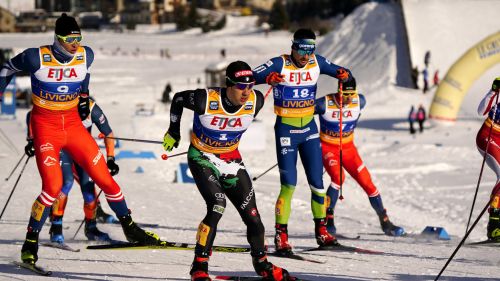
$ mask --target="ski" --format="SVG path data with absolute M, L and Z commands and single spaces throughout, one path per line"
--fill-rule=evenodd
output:
M 12 262 L 12 263 L 17 266 L 31 271 L 37 274 L 45 276 L 50 276 L 52 273 L 52 271 L 45 270 L 45 269 L 35 264 L 31 264 L 15 261 Z
M 136 221 L 136 225 L 137 225 L 142 228 L 159 228 L 159 224 L 147 223 L 137 223 Z M 118 221 L 114 221 L 116 222 L 112 222 L 112 224 L 116 224 L 120 225 L 122 224 Z
M 262 277 L 260 277 L 254 276 L 256 277 L 248 276 L 240 276 L 222 275 L 218 275 L 214 277 L 213 276 L 213 280 L 221 280 L 240 281 L 262 281 L 269 280 Z M 310 281 L 308 280 L 295 277 L 289 277 L 288 281 L 289 280 L 298 281 Z
M 64 243 L 52 242 L 41 242 L 43 243 L 39 243 L 43 246 L 54 248 L 55 248 L 72 252 L 80 252 L 80 249 L 76 249 Z
M 338 234 L 334 234 L 334 235 L 337 239 L 346 240 L 357 240 L 361 239 L 361 236 L 359 235 L 352 236 L 348 235 Z
M 138 243 L 122 242 L 109 244 L 99 245 L 93 245 L 87 246 L 87 249 L 92 250 L 149 250 L 147 249 L 154 250 L 192 250 L 196 247 L 194 244 L 163 241 L 163 245 L 145 245 Z M 220 252 L 231 252 L 235 253 L 250 252 L 250 248 L 242 247 L 218 246 L 213 246 L 211 251 Z
M 486 240 L 480 241 L 468 243 L 465 245 L 470 246 L 495 246 L 500 247 L 500 241 L 495 240 L 491 240 L 490 239 Z
M 367 254 L 385 254 L 384 252 L 366 249 L 352 246 L 348 246 L 340 244 L 336 244 L 338 245 L 330 246 L 321 246 L 304 250 L 303 252 L 320 251 L 326 251 L 345 252 L 349 252 Z
M 323 261 L 322 261 L 310 258 L 300 255 L 296 254 L 292 252 L 282 253 L 274 252 L 270 252 L 269 251 L 268 256 L 270 256 L 293 259 L 297 260 L 310 262 L 314 263 L 323 264 L 327 262 Z

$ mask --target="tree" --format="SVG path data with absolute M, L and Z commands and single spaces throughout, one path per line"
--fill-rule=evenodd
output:
M 283 6 L 282 0 L 276 0 L 273 5 L 270 14 L 269 24 L 270 24 L 272 29 L 275 30 L 288 29 L 289 25 L 289 20 L 284 4 Z
M 197 9 L 198 1 L 196 0 L 191 0 L 191 2 L 187 18 L 188 25 L 191 27 L 199 27 L 201 23 L 200 22 L 200 17 L 198 13 L 197 14 Z

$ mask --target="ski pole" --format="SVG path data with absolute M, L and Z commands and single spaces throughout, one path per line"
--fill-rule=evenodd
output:
M 6 140 L 8 144 L 8 146 L 12 148 L 16 153 L 20 153 L 19 152 L 16 147 L 12 142 L 1 128 L 0 127 L 0 132 Z
M 0 221 L 2 217 L 11 198 L 16 188 L 23 173 L 26 167 L 28 162 L 31 157 L 28 157 L 25 162 L 17 179 L 9 196 L 6 202 L 0 215 Z
M 141 139 L 126 138 L 114 137 L 108 137 L 101 133 L 98 136 L 98 138 L 102 139 L 106 138 L 111 139 L 122 140 L 126 141 L 139 142 L 150 143 L 159 144 L 163 144 L 163 142 L 162 141 L 158 141 Z M 162 154 L 161 157 L 164 160 L 166 160 L 170 158 L 182 155 L 189 153 L 187 151 L 185 152 L 179 153 L 172 155 L 169 156 L 165 154 Z
M 441 270 L 434 280 L 437 281 L 445 270 L 453 258 L 464 243 L 467 238 L 470 234 L 490 205 L 492 200 L 493 200 L 493 196 L 492 195 L 488 203 L 483 209 L 477 218 L 473 223 L 470 229 L 468 230 L 463 238 L 458 245 Z
M 74 240 L 79 232 L 85 221 L 85 218 L 84 218 L 77 229 L 73 237 L 73 241 Z M 95 199 L 96 201 L 96 209 L 97 207 L 97 201 L 102 192 L 102 191 L 101 189 Z
M 342 94 L 343 85 L 341 81 L 339 79 L 339 93 L 340 99 L 339 97 L 340 113 L 339 136 L 340 136 L 339 153 L 340 171 L 339 176 L 340 174 L 339 183 L 339 199 L 342 200 L 344 199 L 342 192 L 342 174 L 343 170 L 342 151 L 342 130 L 343 124 L 342 120 L 343 116 L 343 92 Z
M 265 101 L 273 88 L 272 84 L 267 91 L 265 95 Z
M 269 168 L 258 176 L 253 178 L 253 181 L 257 181 L 256 180 L 264 175 L 274 168 L 279 164 L 277 163 L 275 164 L 271 167 Z
M 467 233 L 468 227 L 469 229 L 470 222 L 473 212 L 475 206 L 475 202 L 477 197 L 478 191 L 482 177 L 483 172 L 490 142 L 492 130 L 494 125 L 496 112 L 498 107 L 498 97 L 499 93 L 497 90 L 496 94 L 495 109 L 493 113 L 492 123 L 489 129 L 488 137 L 484 155 L 478 179 L 472 204 L 465 232 Z
M 17 163 L 8 176 L 8 177 L 5 178 L 5 181 L 8 181 L 13 174 L 14 172 L 17 168 L 21 162 L 22 160 L 26 155 L 27 154 L 23 154 L 22 156 Z

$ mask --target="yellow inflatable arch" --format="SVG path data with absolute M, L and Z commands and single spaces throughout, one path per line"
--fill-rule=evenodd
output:
M 429 113 L 429 117 L 435 119 L 449 121 L 455 121 L 464 97 L 467 92 L 474 81 L 490 68 L 496 64 L 500 63 L 500 30 L 483 40 L 468 50 L 458 61 L 453 64 L 440 84 L 433 99 Z

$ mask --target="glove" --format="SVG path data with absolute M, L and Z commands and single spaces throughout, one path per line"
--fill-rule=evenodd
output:
M 31 157 L 35 155 L 35 153 L 34 144 L 32 139 L 27 139 L 28 142 L 24 149 L 25 150 L 25 154 L 29 157 Z
M 81 95 L 79 97 L 78 110 L 80 117 L 82 121 L 86 119 L 87 119 L 90 113 L 90 101 L 88 93 L 81 93 Z
M 118 174 L 119 172 L 119 167 L 115 162 L 115 157 L 113 156 L 108 156 L 107 159 L 107 166 L 110 172 L 111 176 L 114 176 Z
M 500 77 L 498 77 L 493 81 L 491 90 L 497 92 L 500 90 Z
M 272 86 L 275 86 L 280 83 L 285 81 L 284 78 L 286 76 L 276 72 L 271 72 L 266 78 L 266 83 Z
M 174 147 L 177 148 L 179 143 L 180 137 L 175 134 L 173 134 L 168 132 L 166 133 L 165 133 L 163 141 L 163 147 L 165 151 L 172 151 Z
M 343 82 L 346 82 L 349 78 L 349 74 L 345 69 L 341 68 L 338 68 L 336 72 L 336 78 Z

